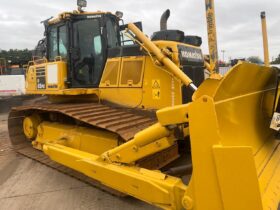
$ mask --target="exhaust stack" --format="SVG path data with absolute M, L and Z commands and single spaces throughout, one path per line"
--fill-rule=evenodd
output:
M 167 30 L 167 21 L 170 16 L 170 10 L 168 9 L 162 14 L 160 22 L 160 29 L 161 31 L 166 30 Z
M 263 40 L 264 56 L 264 60 L 265 66 L 270 66 L 269 56 L 268 41 L 267 29 L 266 18 L 266 14 L 265 12 L 261 12 L 261 16 L 262 28 Z

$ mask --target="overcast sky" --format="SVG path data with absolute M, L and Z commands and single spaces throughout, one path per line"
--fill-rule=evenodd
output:
M 264 10 L 267 12 L 267 20 L 269 37 L 270 57 L 276 57 L 280 52 L 280 0 L 215 0 L 218 37 L 218 44 L 220 55 L 222 50 L 225 50 L 225 58 L 238 58 L 252 56 L 258 56 L 263 57 L 260 12 Z M 206 24 L 204 0 L 117 0 L 88 0 L 88 5 L 87 10 L 92 11 L 101 10 L 114 12 L 118 10 L 124 12 L 124 18 L 125 22 L 135 22 L 141 20 L 143 23 L 144 32 L 149 35 L 155 31 L 159 30 L 159 22 L 162 12 L 169 8 L 172 12 L 168 24 L 169 29 L 178 29 L 182 30 L 189 35 L 197 35 L 203 37 L 203 50 L 206 55 L 208 53 Z M 2 3 L 0 9 L 0 49 L 22 49 L 24 48 L 33 49 L 37 42 L 43 35 L 43 25 L 39 22 L 64 11 L 70 11 L 76 8 L 76 0 L 7 0 L 0 0 Z

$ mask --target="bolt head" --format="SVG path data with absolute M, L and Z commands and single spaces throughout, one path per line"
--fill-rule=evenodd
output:
M 192 210 L 193 208 L 193 200 L 188 196 L 184 196 L 182 200 L 182 203 L 183 207 L 187 210 Z
M 133 149 L 136 153 L 138 151 L 138 147 L 137 146 L 133 146 Z

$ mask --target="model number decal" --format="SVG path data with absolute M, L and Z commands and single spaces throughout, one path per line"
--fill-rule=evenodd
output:
M 37 89 L 46 89 L 46 82 L 45 77 L 41 77 L 37 78 Z
M 183 58 L 191 59 L 202 60 L 203 58 L 202 59 L 202 54 L 197 52 L 183 51 L 181 51 L 181 54 Z
M 189 65 L 191 63 L 196 63 L 197 65 L 201 65 L 205 62 L 204 61 L 203 55 L 201 49 L 189 46 L 187 46 L 179 45 L 178 48 L 179 52 L 179 56 L 181 64 L 182 65 Z

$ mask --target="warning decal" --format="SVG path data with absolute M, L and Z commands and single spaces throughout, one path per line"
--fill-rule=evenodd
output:
M 160 80 L 152 80 L 152 91 L 153 99 L 156 100 L 160 100 Z

